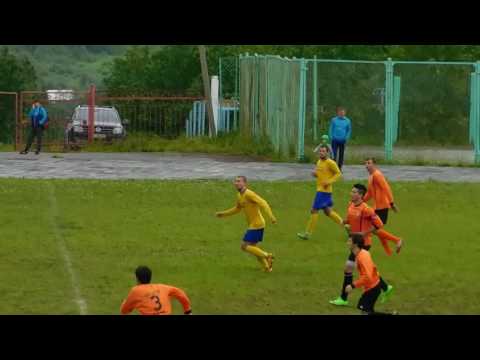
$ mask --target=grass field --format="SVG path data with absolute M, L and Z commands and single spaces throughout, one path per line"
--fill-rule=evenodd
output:
M 79 314 L 76 297 L 84 298 L 90 314 L 118 314 L 120 304 L 134 283 L 133 270 L 142 263 L 153 268 L 153 281 L 176 285 L 186 290 L 192 301 L 195 314 L 358 314 L 354 308 L 335 309 L 327 302 L 338 295 L 342 279 L 342 268 L 348 253 L 343 232 L 327 219 L 321 217 L 317 232 L 310 241 L 298 241 L 294 234 L 304 229 L 314 192 L 313 182 L 253 182 L 250 187 L 269 201 L 278 219 L 278 225 L 267 227 L 264 248 L 275 253 L 277 257 L 273 274 L 262 273 L 256 260 L 240 250 L 240 240 L 246 227 L 243 214 L 227 219 L 214 218 L 215 211 L 227 209 L 234 204 L 235 192 L 230 182 L 200 181 L 195 182 L 39 180 L 0 179 L 2 240 L 0 267 L 0 314 Z M 403 255 L 387 258 L 374 237 L 373 256 L 384 278 L 396 287 L 396 292 L 388 304 L 376 306 L 380 310 L 396 310 L 403 314 L 479 314 L 480 305 L 476 298 L 478 294 L 480 244 L 479 203 L 480 184 L 394 183 L 392 187 L 401 212 L 391 216 L 388 228 L 406 239 Z M 336 187 L 334 198 L 340 214 L 345 213 L 351 182 L 343 182 Z M 67 253 L 76 279 L 72 280 L 66 264 Z M 351 299 L 354 306 L 360 294 L 357 289 Z M 176 313 L 181 313 L 181 307 L 175 303 Z M 76 296 L 73 281 L 79 292 Z

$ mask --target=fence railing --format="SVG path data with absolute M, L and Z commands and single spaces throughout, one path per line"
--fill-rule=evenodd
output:
M 203 96 L 192 97 L 178 96 L 110 96 L 105 91 L 97 91 L 94 86 L 84 92 L 72 91 L 27 91 L 20 93 L 19 112 L 16 118 L 16 144 L 17 150 L 23 147 L 31 127 L 28 116 L 33 100 L 38 99 L 45 107 L 49 115 L 49 125 L 48 130 L 44 132 L 44 146 L 57 150 L 87 145 L 97 141 L 122 141 L 134 136 L 145 137 L 157 136 L 167 138 L 175 138 L 185 133 L 187 118 L 194 104 L 204 100 Z
M 246 54 L 238 57 L 238 62 L 232 58 L 220 62 L 220 81 L 222 89 L 232 89 L 229 93 L 232 99 L 238 99 L 240 103 L 240 127 L 252 136 L 268 136 L 278 152 L 294 152 L 299 159 L 303 157 L 306 147 L 318 141 L 321 133 L 328 133 L 329 121 L 338 105 L 346 106 L 353 121 L 353 139 L 354 144 L 383 146 L 385 159 L 393 160 L 395 144 L 406 146 L 464 146 L 473 145 L 474 161 L 480 164 L 480 62 L 394 61 L 390 59 L 378 61 L 320 59 L 291 59 L 267 55 L 263 56 Z M 238 70 L 233 70 L 232 66 L 238 64 Z M 226 75 L 226 63 L 230 64 Z M 238 78 L 239 87 L 235 86 Z
M 210 136 L 206 111 L 206 101 L 195 101 L 192 109 L 189 113 L 186 123 L 186 136 L 189 137 Z M 231 104 L 227 103 L 221 103 L 218 108 L 217 113 L 214 115 L 216 120 L 216 128 L 217 134 L 224 133 L 229 133 L 238 131 L 239 127 L 239 115 L 238 117 L 239 109 L 235 103 Z

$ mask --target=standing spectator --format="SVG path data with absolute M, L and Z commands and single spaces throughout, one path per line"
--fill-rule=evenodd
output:
M 340 169 L 341 170 L 343 166 L 344 161 L 344 157 L 345 147 L 347 143 L 351 137 L 351 121 L 346 116 L 346 109 L 343 107 L 337 107 L 337 116 L 332 119 L 331 122 L 329 132 L 329 136 L 332 141 L 333 160 L 335 161 Z
M 29 114 L 31 121 L 31 131 L 29 135 L 25 149 L 19 154 L 28 154 L 29 151 L 35 137 L 37 140 L 37 149 L 35 153 L 37 156 L 41 150 L 41 145 L 43 133 L 46 127 L 48 119 L 48 115 L 46 109 L 41 105 L 40 101 L 36 100 L 33 103 L 32 108 Z

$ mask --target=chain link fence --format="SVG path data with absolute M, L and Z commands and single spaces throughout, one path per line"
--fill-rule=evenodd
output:
M 300 160 L 310 148 L 318 144 L 321 135 L 328 134 L 330 121 L 335 115 L 336 106 L 347 108 L 347 115 L 352 121 L 352 134 L 351 145 L 383 148 L 385 160 L 394 160 L 394 149 L 426 148 L 448 150 L 463 149 L 467 151 L 473 149 L 472 160 L 480 164 L 480 62 L 446 62 L 372 61 L 329 60 L 323 59 L 289 59 L 276 56 L 251 56 L 247 54 L 239 57 L 239 74 L 240 128 L 243 134 L 257 138 L 266 137 L 279 154 L 296 156 Z M 224 82 L 228 82 L 226 78 L 220 79 Z

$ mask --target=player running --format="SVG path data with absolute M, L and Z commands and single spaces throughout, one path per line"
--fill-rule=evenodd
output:
M 171 315 L 172 309 L 170 298 L 174 296 L 183 306 L 185 315 L 191 314 L 191 303 L 185 292 L 178 288 L 171 286 L 160 284 L 151 284 L 152 271 L 147 267 L 141 266 L 136 269 L 135 273 L 138 285 L 132 288 L 127 298 L 123 303 L 121 307 L 121 313 L 124 315 L 131 313 L 135 309 L 142 315 Z
M 341 176 L 341 172 L 334 160 L 329 158 L 329 149 L 327 145 L 320 145 L 318 152 L 319 157 L 319 161 L 317 162 L 316 169 L 312 172 L 312 176 L 317 178 L 317 192 L 311 211 L 311 215 L 307 225 L 306 232 L 296 234 L 300 239 L 307 240 L 311 237 L 316 226 L 318 219 L 320 210 L 323 210 L 324 214 L 338 224 L 343 226 L 342 218 L 332 209 L 333 205 L 332 194 L 332 184 L 338 180 Z
M 358 303 L 357 308 L 367 315 L 393 315 L 391 314 L 376 312 L 374 308 L 376 302 L 381 293 L 381 285 L 382 281 L 376 266 L 372 260 L 371 255 L 368 251 L 364 249 L 364 237 L 359 234 L 353 234 L 348 241 L 348 247 L 354 255 L 356 259 L 356 263 L 359 274 L 359 279 L 346 286 L 345 291 L 347 294 L 351 293 L 353 289 L 363 287 L 364 291 Z
M 362 199 L 368 190 L 362 184 L 355 184 L 351 192 L 351 201 L 347 213 L 347 218 L 344 222 L 346 228 L 350 235 L 359 234 L 364 238 L 364 249 L 368 251 L 371 247 L 372 243 L 371 238 L 371 234 L 375 232 L 382 239 L 385 234 L 393 236 L 385 231 L 378 234 L 378 230 L 382 230 L 383 223 L 373 209 L 368 206 Z M 340 297 L 334 300 L 330 301 L 331 304 L 339 306 L 348 306 L 348 295 L 345 290 L 347 286 L 352 284 L 353 273 L 356 258 L 355 254 L 351 253 L 345 265 L 344 272 L 344 280 Z M 381 302 L 384 303 L 392 295 L 393 287 L 387 284 L 380 278 L 380 285 L 383 292 Z M 381 243 L 386 242 L 384 239 Z
M 274 255 L 263 251 L 258 245 L 263 239 L 265 225 L 265 221 L 260 210 L 266 213 L 273 224 L 276 224 L 277 221 L 268 203 L 254 192 L 247 188 L 247 178 L 244 176 L 237 176 L 234 182 L 234 185 L 238 192 L 237 199 L 237 203 L 234 208 L 221 212 L 217 212 L 216 216 L 221 218 L 237 214 L 243 210 L 245 213 L 248 224 L 248 229 L 243 239 L 242 250 L 255 256 L 261 264 L 265 272 L 272 272 Z
M 367 158 L 365 165 L 369 174 L 368 185 L 368 191 L 364 197 L 364 201 L 367 202 L 371 199 L 373 199 L 373 207 L 376 213 L 382 221 L 384 225 L 387 225 L 389 208 L 390 208 L 395 212 L 399 212 L 395 204 L 391 189 L 384 175 L 378 168 L 374 158 Z M 397 255 L 401 251 L 403 244 L 403 240 L 395 236 L 389 236 L 384 233 L 384 229 L 377 232 L 384 235 L 381 237 L 382 245 L 387 253 L 387 254 L 391 255 L 392 251 L 384 239 L 394 242 L 396 245 L 396 249 Z

